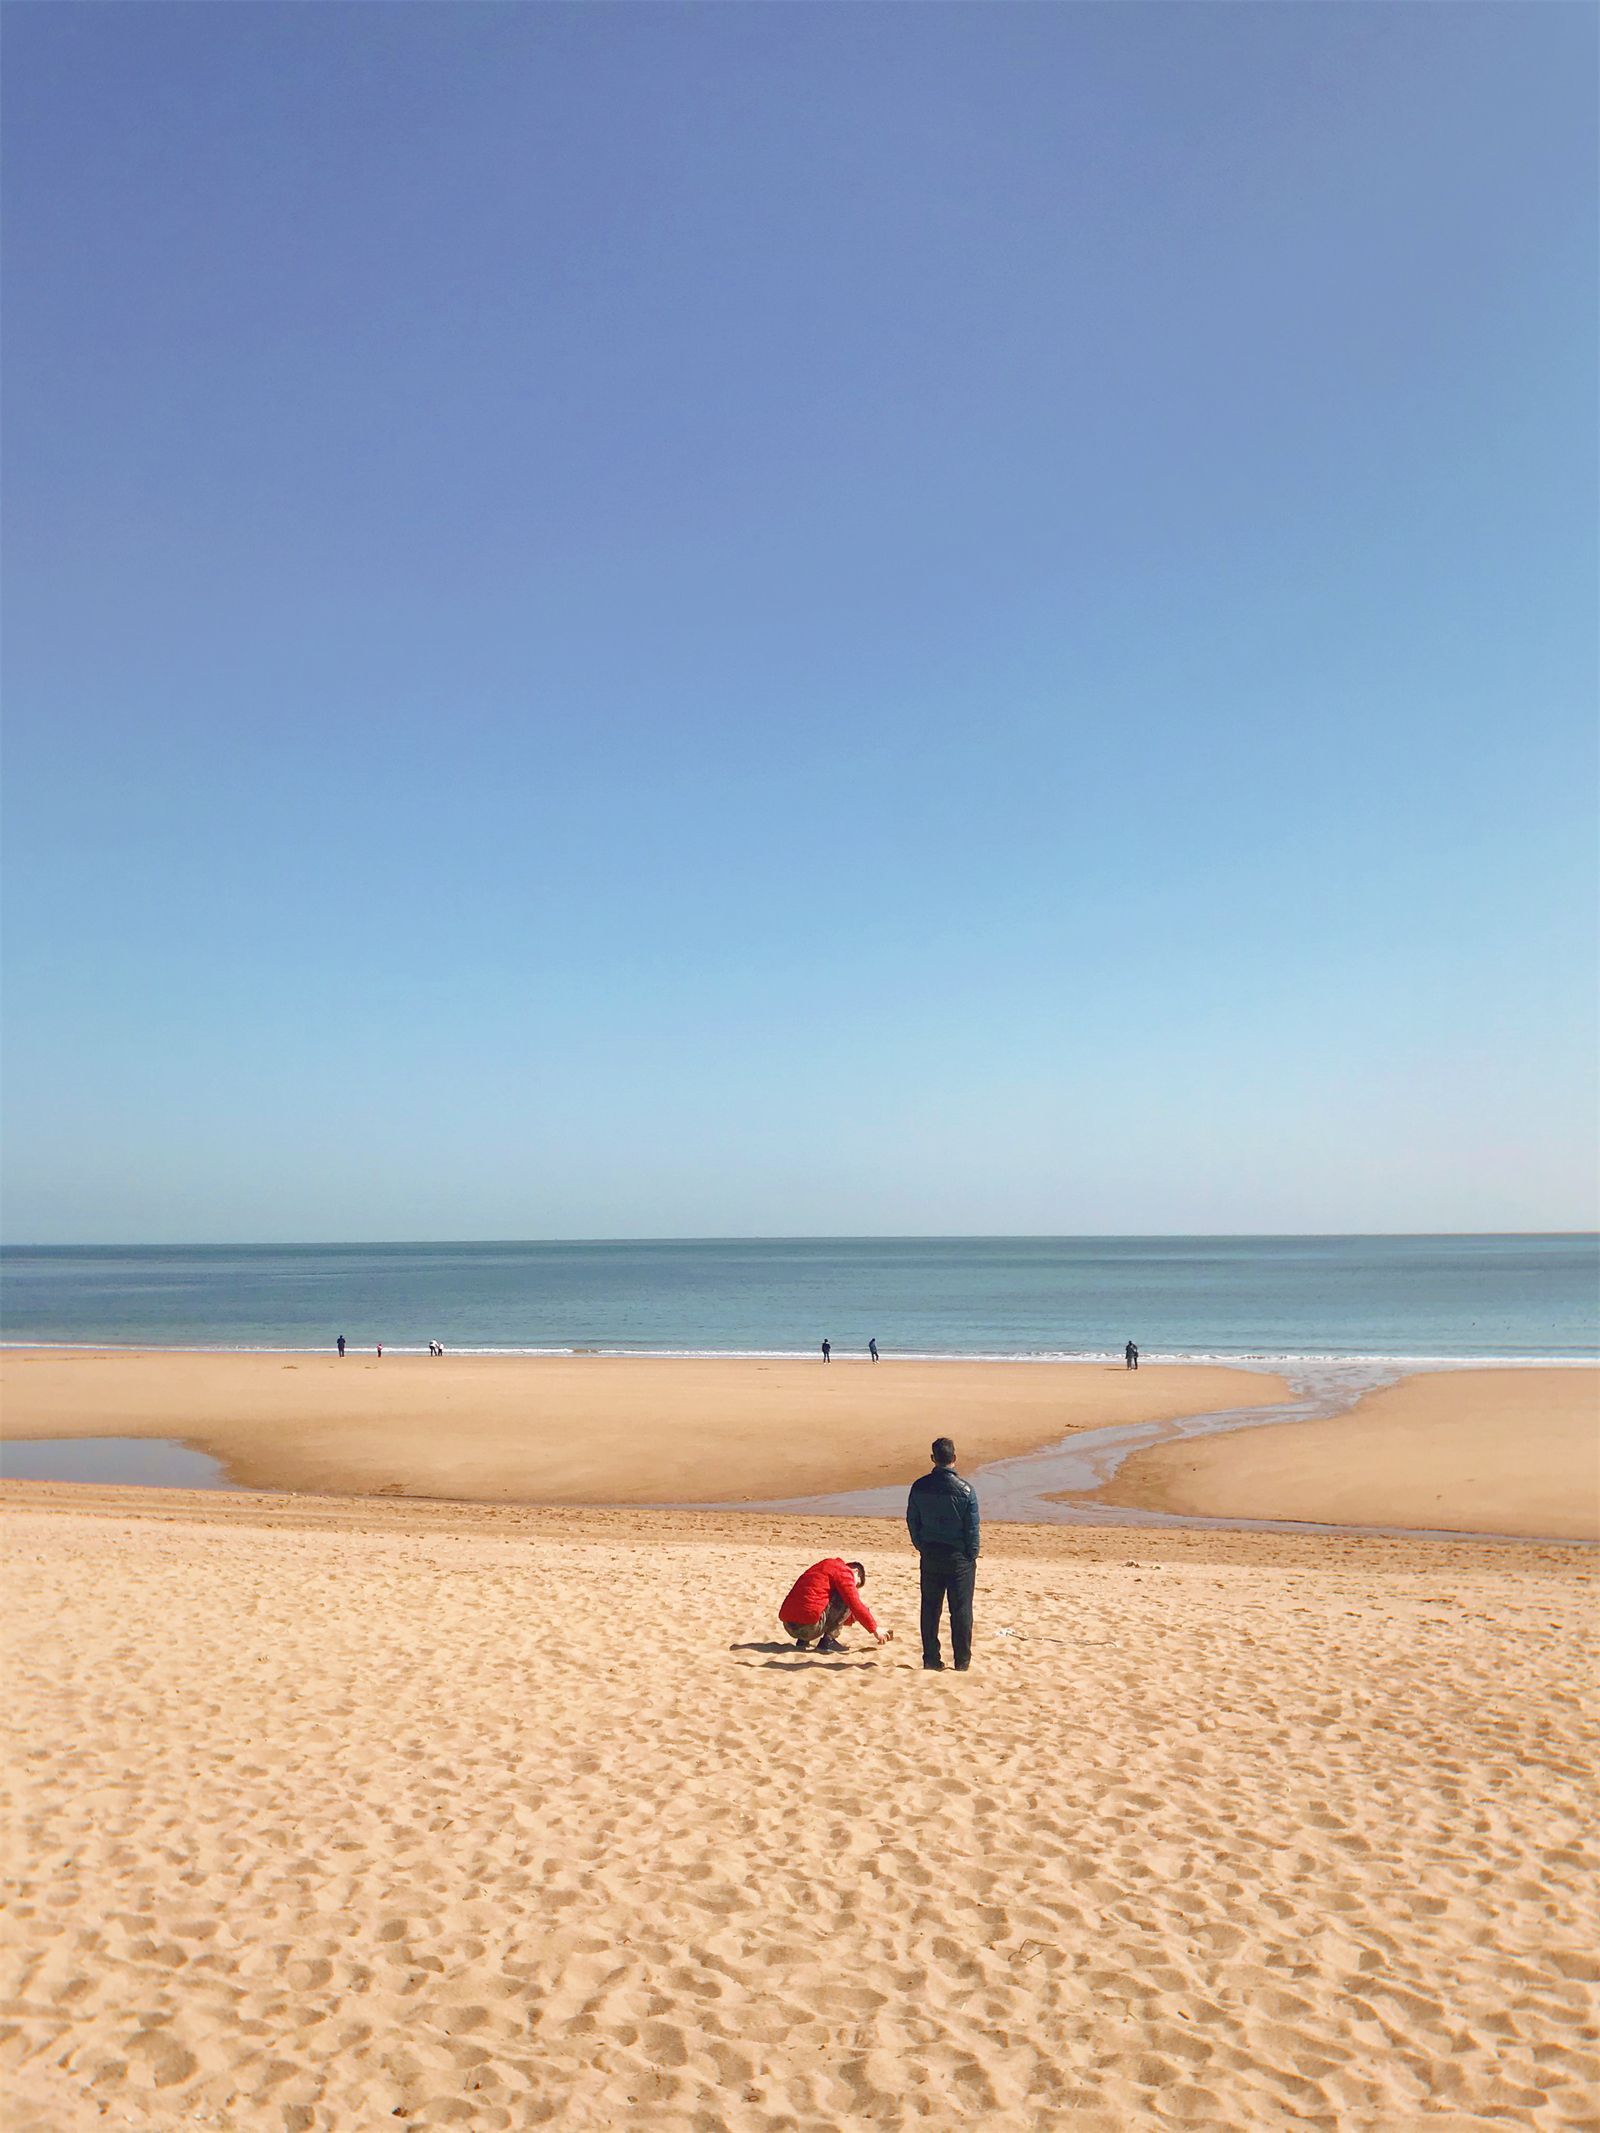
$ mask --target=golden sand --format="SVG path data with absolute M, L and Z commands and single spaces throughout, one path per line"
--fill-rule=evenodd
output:
M 1206 1534 L 1140 1536 L 996 1529 L 980 1569 L 975 1669 L 927 1676 L 916 1665 L 914 1558 L 892 1525 L 186 1495 L 10 1485 L 6 1492 L 7 1929 L 0 2048 L 8 2133 L 137 2127 L 149 2133 L 366 2133 L 395 2124 L 577 2133 L 803 2133 L 833 2126 L 1120 2133 L 1143 2128 L 1572 2128 L 1592 2121 L 1596 2059 L 1584 2033 L 1595 1981 L 1591 1594 L 1576 1552 Z M 869 1562 L 868 1597 L 900 1638 L 832 1661 L 780 1647 L 773 1612 L 797 1567 L 840 1548 Z
M 1212 1516 L 1286 1519 L 1588 1540 L 1600 1539 L 1600 1375 L 1590 1368 L 1478 1370 L 1419 1374 L 1367 1398 L 1348 1414 L 1323 1421 L 1275 1425 L 1159 1447 L 1129 1459 L 1096 1501 Z
M 236 1483 L 264 1487 L 565 1504 L 759 1501 L 828 1493 L 906 1480 L 922 1469 L 934 1434 L 955 1436 L 966 1468 L 1050 1444 L 1077 1430 L 1282 1400 L 1285 1388 L 1274 1377 L 1204 1365 L 1126 1370 L 1085 1364 L 644 1359 L 231 1355 L 36 1350 L 0 1352 L 0 1391 L 7 1437 L 119 1435 L 178 1438 L 218 1458 Z

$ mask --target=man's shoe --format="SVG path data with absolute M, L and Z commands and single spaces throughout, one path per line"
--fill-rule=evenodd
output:
M 935 1671 L 945 1670 L 943 1659 L 931 1660 L 924 1659 L 923 1664 L 924 1670 Z
M 960 1671 L 965 1671 L 970 1670 L 970 1660 L 968 1661 L 955 1661 L 954 1666 L 955 1670 Z
M 824 1636 L 815 1647 L 818 1651 L 833 1654 L 843 1653 L 846 1649 L 841 1642 L 834 1638 Z

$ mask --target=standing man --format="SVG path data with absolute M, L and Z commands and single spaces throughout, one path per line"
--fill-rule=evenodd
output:
M 943 1670 L 940 1642 L 940 1616 L 947 1602 L 954 1669 L 964 1671 L 970 1667 L 975 1573 L 980 1544 L 980 1518 L 976 1490 L 955 1471 L 956 1451 L 952 1440 L 941 1436 L 931 1445 L 932 1470 L 912 1484 L 905 1516 L 911 1540 L 920 1554 L 922 1662 L 926 1670 Z
M 1125 1367 L 1130 1370 L 1137 1370 L 1139 1363 L 1139 1352 L 1135 1343 L 1130 1339 L 1127 1343 L 1125 1349 Z
M 342 1333 L 337 1339 L 336 1345 L 339 1357 L 344 1358 L 346 1351 L 346 1338 Z
M 821 1353 L 822 1359 L 825 1364 L 829 1363 L 831 1359 L 831 1341 L 825 1338 L 821 1344 Z
M 877 1343 L 874 1337 L 869 1339 L 868 1348 L 869 1355 L 872 1363 L 876 1364 L 879 1359 Z

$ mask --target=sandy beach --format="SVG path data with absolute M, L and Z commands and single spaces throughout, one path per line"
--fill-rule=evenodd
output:
M 932 1435 L 954 1435 L 967 1468 L 1048 1445 L 1079 1429 L 1281 1401 L 1283 1384 L 1273 1376 L 1204 1365 L 1127 1370 L 1094 1364 L 717 1360 L 551 1357 L 208 1354 L 19 1350 L 0 1352 L 0 1402 L 7 1437 L 142 1436 L 177 1438 L 217 1458 L 241 1486 L 564 1504 L 768 1501 L 897 1483 L 924 1466 Z
M 1166 1511 L 1236 1518 L 1266 1518 L 1600 1540 L 1600 1374 L 1586 1368 L 1518 1369 L 1423 1373 L 1369 1396 L 1346 1415 L 1157 1447 L 1127 1460 L 1099 1501 Z
M 826 1661 L 781 1649 L 772 1613 L 796 1566 L 843 1547 L 869 1561 L 869 1597 L 904 1640 L 914 1625 L 914 1562 L 899 1535 L 823 1521 L 206 1496 L 7 1486 L 7 1768 L 4 2066 L 10 2133 L 120 2128 L 359 2133 L 390 2124 L 748 2133 L 858 2125 L 987 2129 L 1553 2127 L 1592 2124 L 1594 1948 L 1590 1561 L 1571 1551 L 1224 1534 L 995 1533 L 981 1568 L 974 1672 L 924 1675 L 911 1640 Z
M 938 1427 L 961 1439 L 969 1468 L 1086 1427 L 1281 1398 L 1274 1379 L 1229 1371 L 1001 1365 L 718 1364 L 506 1359 L 11 1354 L 3 1359 L 8 1434 L 177 1435 L 291 1495 L 5 1483 L 5 1931 L 0 2049 L 9 2132 L 364 2133 L 380 2125 L 797 2133 L 839 2127 L 1351 2129 L 1592 2127 L 1595 2089 L 1595 1556 L 1560 1544 L 991 1525 L 980 1567 L 974 1671 L 928 1675 L 919 1667 L 915 1561 L 899 1523 L 639 1506 L 903 1481 Z M 1592 1372 L 1418 1377 L 1337 1418 L 1170 1446 L 1128 1463 L 1116 1494 L 1250 1515 L 1562 1527 L 1592 1442 Z M 831 1658 L 792 1651 L 774 1613 L 799 1568 L 836 1552 L 868 1563 L 868 1599 L 897 1641 Z

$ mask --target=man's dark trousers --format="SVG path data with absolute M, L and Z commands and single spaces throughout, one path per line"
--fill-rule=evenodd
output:
M 942 1663 L 939 1644 L 941 1612 L 948 1601 L 952 1650 L 955 1666 L 963 1670 L 970 1664 L 976 1559 L 951 1545 L 928 1543 L 920 1552 L 921 1596 L 921 1630 L 924 1666 L 935 1667 Z

